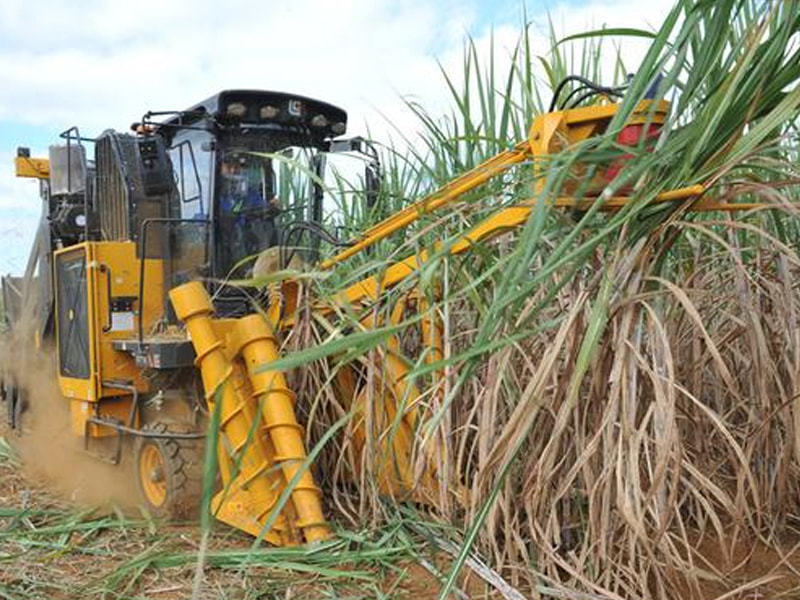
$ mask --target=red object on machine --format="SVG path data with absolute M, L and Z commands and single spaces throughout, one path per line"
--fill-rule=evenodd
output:
M 638 146 L 644 138 L 646 146 L 650 140 L 655 140 L 660 133 L 661 125 L 651 123 L 649 124 L 638 124 L 628 125 L 623 128 L 618 135 L 616 140 L 620 145 L 627 146 Z M 632 154 L 626 154 L 612 163 L 607 169 L 605 173 L 605 178 L 606 182 L 610 182 L 616 178 L 625 165 L 634 155 Z M 646 151 L 652 151 L 652 144 L 650 144 Z

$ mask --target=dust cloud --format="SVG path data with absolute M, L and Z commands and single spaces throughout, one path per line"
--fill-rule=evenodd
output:
M 128 440 L 124 440 L 121 463 L 115 466 L 88 454 L 83 447 L 83 437 L 72 433 L 69 400 L 62 396 L 58 383 L 58 370 L 54 348 L 45 351 L 33 349 L 31 329 L 17 325 L 14 334 L 5 334 L 0 341 L 0 364 L 7 377 L 10 373 L 25 392 L 28 407 L 23 414 L 21 431 L 10 433 L 7 437 L 21 457 L 26 478 L 72 503 L 80 506 L 107 509 L 115 508 L 127 512 L 134 512 L 138 499 L 131 456 L 131 446 Z M 98 442 L 92 440 L 92 447 L 106 455 L 110 455 L 115 438 Z

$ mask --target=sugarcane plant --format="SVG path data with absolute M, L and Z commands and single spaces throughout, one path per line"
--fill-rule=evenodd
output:
M 313 272 L 282 359 L 269 367 L 292 370 L 311 445 L 318 444 L 317 470 L 341 519 L 377 525 L 409 498 L 387 483 L 382 450 L 400 438 L 410 446 L 409 472 L 414 484 L 428 490 L 416 507 L 430 518 L 452 524 L 458 553 L 441 595 L 445 598 L 469 556 L 479 553 L 527 590 L 580 591 L 600 597 L 673 597 L 677 589 L 700 596 L 706 579 L 725 578 L 711 567 L 695 568 L 700 545 L 710 538 L 727 557 L 741 540 L 776 544 L 798 505 L 797 385 L 800 360 L 797 285 L 797 127 L 800 104 L 800 14 L 790 1 L 678 1 L 658 31 L 600 30 L 553 42 L 546 56 L 534 55 L 531 29 L 525 29 L 517 46 L 503 56 L 494 46 L 486 59 L 471 40 L 465 48 L 462 74 L 443 73 L 455 108 L 441 119 L 410 101 L 422 129 L 419 136 L 384 152 L 385 182 L 376 221 L 527 137 L 529 124 L 548 111 L 552 91 L 568 73 L 602 81 L 606 38 L 623 36 L 602 94 L 581 98 L 576 77 L 561 92 L 573 101 L 569 108 L 616 102 L 616 112 L 603 132 L 553 153 L 521 162 L 464 196 L 449 210 L 429 214 L 337 267 Z M 411 274 L 369 302 L 317 311 L 319 299 L 339 297 L 347 287 L 373 273 L 376 281 L 401 259 L 424 255 Z M 455 257 L 447 250 L 478 222 L 524 200 L 533 207 L 523 225 L 499 237 L 475 242 L 469 251 Z M 631 147 L 620 144 L 620 133 L 644 98 L 671 102 L 658 133 Z M 396 412 L 381 413 L 391 357 L 402 357 L 404 385 L 393 390 Z M 630 76 L 624 63 L 624 36 L 647 36 L 651 47 Z M 342 398 L 340 376 L 353 368 L 366 383 L 360 405 Z M 624 157 L 624 166 L 596 190 L 597 176 Z M 675 201 L 663 201 L 665 191 L 690 188 L 700 191 Z M 426 343 L 425 322 L 440 335 L 434 349 Z M 360 418 L 361 435 L 347 422 Z

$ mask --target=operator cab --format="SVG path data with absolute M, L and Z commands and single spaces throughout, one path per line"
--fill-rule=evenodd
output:
M 73 127 L 61 134 L 67 145 L 53 146 L 49 163 L 52 173 L 43 179 L 41 197 L 46 204 L 33 258 L 48 265 L 53 252 L 88 242 L 133 242 L 138 274 L 136 295 L 128 294 L 114 306 L 116 311 L 138 316 L 137 337 L 140 345 L 148 332 L 157 332 L 175 321 L 167 296 L 168 290 L 187 281 L 202 280 L 214 295 L 220 315 L 235 316 L 253 310 L 252 303 L 242 299 L 261 295 L 256 283 L 242 285 L 242 280 L 252 280 L 256 265 L 268 272 L 288 266 L 295 255 L 307 263 L 317 262 L 322 242 L 335 246 L 343 243 L 324 228 L 325 177 L 332 153 L 343 153 L 363 167 L 367 207 L 375 202 L 379 182 L 377 153 L 361 138 L 343 139 L 347 124 L 346 111 L 324 102 L 286 93 L 251 90 L 227 90 L 182 111 L 150 111 L 133 127 L 133 135 L 108 129 L 96 138 L 85 138 Z M 47 308 L 40 319 L 43 333 L 51 320 L 53 305 L 49 279 L 43 278 Z M 87 144 L 94 144 L 94 161 L 88 159 Z
M 153 127 L 166 141 L 178 189 L 170 211 L 175 246 L 193 262 L 205 252 L 210 277 L 217 280 L 246 277 L 256 257 L 267 249 L 279 246 L 293 224 L 304 221 L 319 223 L 322 217 L 322 154 L 330 149 L 332 139 L 346 132 L 347 115 L 344 110 L 324 102 L 286 93 L 248 90 L 228 90 L 215 95 L 187 110 L 177 113 L 147 113 L 141 125 L 144 130 Z M 166 121 L 153 122 L 151 118 L 169 115 Z

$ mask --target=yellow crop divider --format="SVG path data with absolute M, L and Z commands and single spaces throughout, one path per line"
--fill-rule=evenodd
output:
M 253 390 L 253 397 L 260 407 L 262 418 L 277 454 L 276 461 L 280 463 L 286 482 L 291 481 L 300 471 L 307 456 L 303 439 L 303 428 L 298 424 L 294 408 L 296 395 L 288 388 L 283 372 L 264 368 L 279 357 L 278 348 L 273 332 L 263 316 L 256 314 L 240 318 L 235 329 Z M 306 468 L 300 475 L 291 495 L 295 511 L 298 517 L 297 527 L 301 529 L 307 543 L 328 539 L 331 533 L 322 512 L 321 491 L 316 484 L 310 471 Z
M 220 435 L 218 453 L 224 487 L 214 498 L 213 509 L 217 518 L 230 525 L 256 536 L 260 535 L 285 485 L 283 475 L 275 465 L 276 455 L 269 440 L 263 437 L 256 407 L 253 402 L 253 392 L 243 366 L 227 357 L 224 344 L 215 331 L 211 301 L 201 282 L 192 282 L 170 290 L 170 298 L 177 316 L 185 323 L 197 356 L 196 362 L 200 370 L 208 403 L 212 410 L 219 392 Z M 264 535 L 264 539 L 275 545 L 295 544 L 298 540 L 292 528 L 293 510 L 288 504 L 286 510 L 275 518 L 273 527 Z

